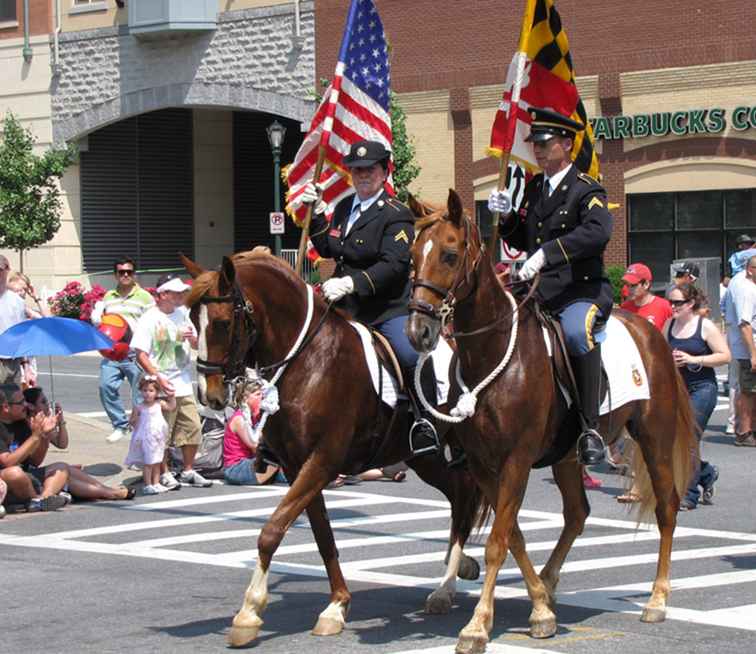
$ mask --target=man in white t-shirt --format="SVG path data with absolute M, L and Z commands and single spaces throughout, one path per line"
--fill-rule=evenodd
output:
M 191 375 L 191 349 L 197 347 L 197 335 L 186 311 L 182 310 L 182 294 L 190 287 L 174 275 L 168 274 L 159 278 L 157 284 L 157 305 L 144 313 L 137 323 L 130 346 L 135 350 L 137 363 L 148 375 L 155 375 L 161 388 L 175 393 L 176 409 L 165 416 L 169 426 L 169 438 L 168 445 L 180 448 L 182 453 L 183 469 L 177 481 L 164 462 L 159 484 L 171 489 L 178 488 L 182 485 L 201 487 L 211 486 L 212 482 L 204 478 L 192 468 L 201 438 L 201 424 L 194 397 Z
M 7 287 L 7 282 L 10 269 L 9 261 L 4 255 L 0 255 L 0 334 L 15 325 L 27 319 L 25 304 L 21 297 Z M 9 383 L 20 384 L 22 379 L 22 366 L 26 366 L 26 360 L 19 358 L 0 358 L 0 384 Z

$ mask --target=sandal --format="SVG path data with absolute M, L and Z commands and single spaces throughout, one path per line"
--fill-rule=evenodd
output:
M 637 493 L 633 492 L 629 492 L 620 495 L 615 498 L 618 503 L 625 504 L 639 503 L 641 501 L 641 497 Z
M 406 478 L 406 472 L 402 470 L 398 470 L 394 475 L 386 474 L 379 478 L 381 482 L 382 481 L 403 482 Z

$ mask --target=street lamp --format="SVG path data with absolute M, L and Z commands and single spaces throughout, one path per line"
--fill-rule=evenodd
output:
M 274 211 L 281 212 L 280 191 L 280 157 L 286 132 L 286 128 L 275 119 L 274 122 L 268 126 L 266 130 L 273 157 L 274 171 Z M 276 234 L 274 246 L 275 255 L 280 257 L 282 246 L 280 234 Z

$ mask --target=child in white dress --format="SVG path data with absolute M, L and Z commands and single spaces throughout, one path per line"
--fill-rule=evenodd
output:
M 155 495 L 169 490 L 159 482 L 161 464 L 164 458 L 165 448 L 168 432 L 168 425 L 162 413 L 175 410 L 176 402 L 173 393 L 167 394 L 166 399 L 158 400 L 160 389 L 156 376 L 143 375 L 138 384 L 143 400 L 141 404 L 134 406 L 129 422 L 133 429 L 128 453 L 125 462 L 126 467 L 133 464 L 143 465 L 144 495 Z

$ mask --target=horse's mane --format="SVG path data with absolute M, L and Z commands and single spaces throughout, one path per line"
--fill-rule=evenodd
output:
M 244 251 L 233 254 L 230 258 L 236 268 L 243 268 L 254 263 L 260 263 L 274 267 L 288 277 L 296 278 L 294 271 L 287 262 L 271 254 L 269 248 L 262 246 L 258 246 L 249 251 Z M 210 289 L 216 283 L 220 272 L 215 270 L 202 272 L 194 281 L 185 303 L 189 307 L 194 306 Z

